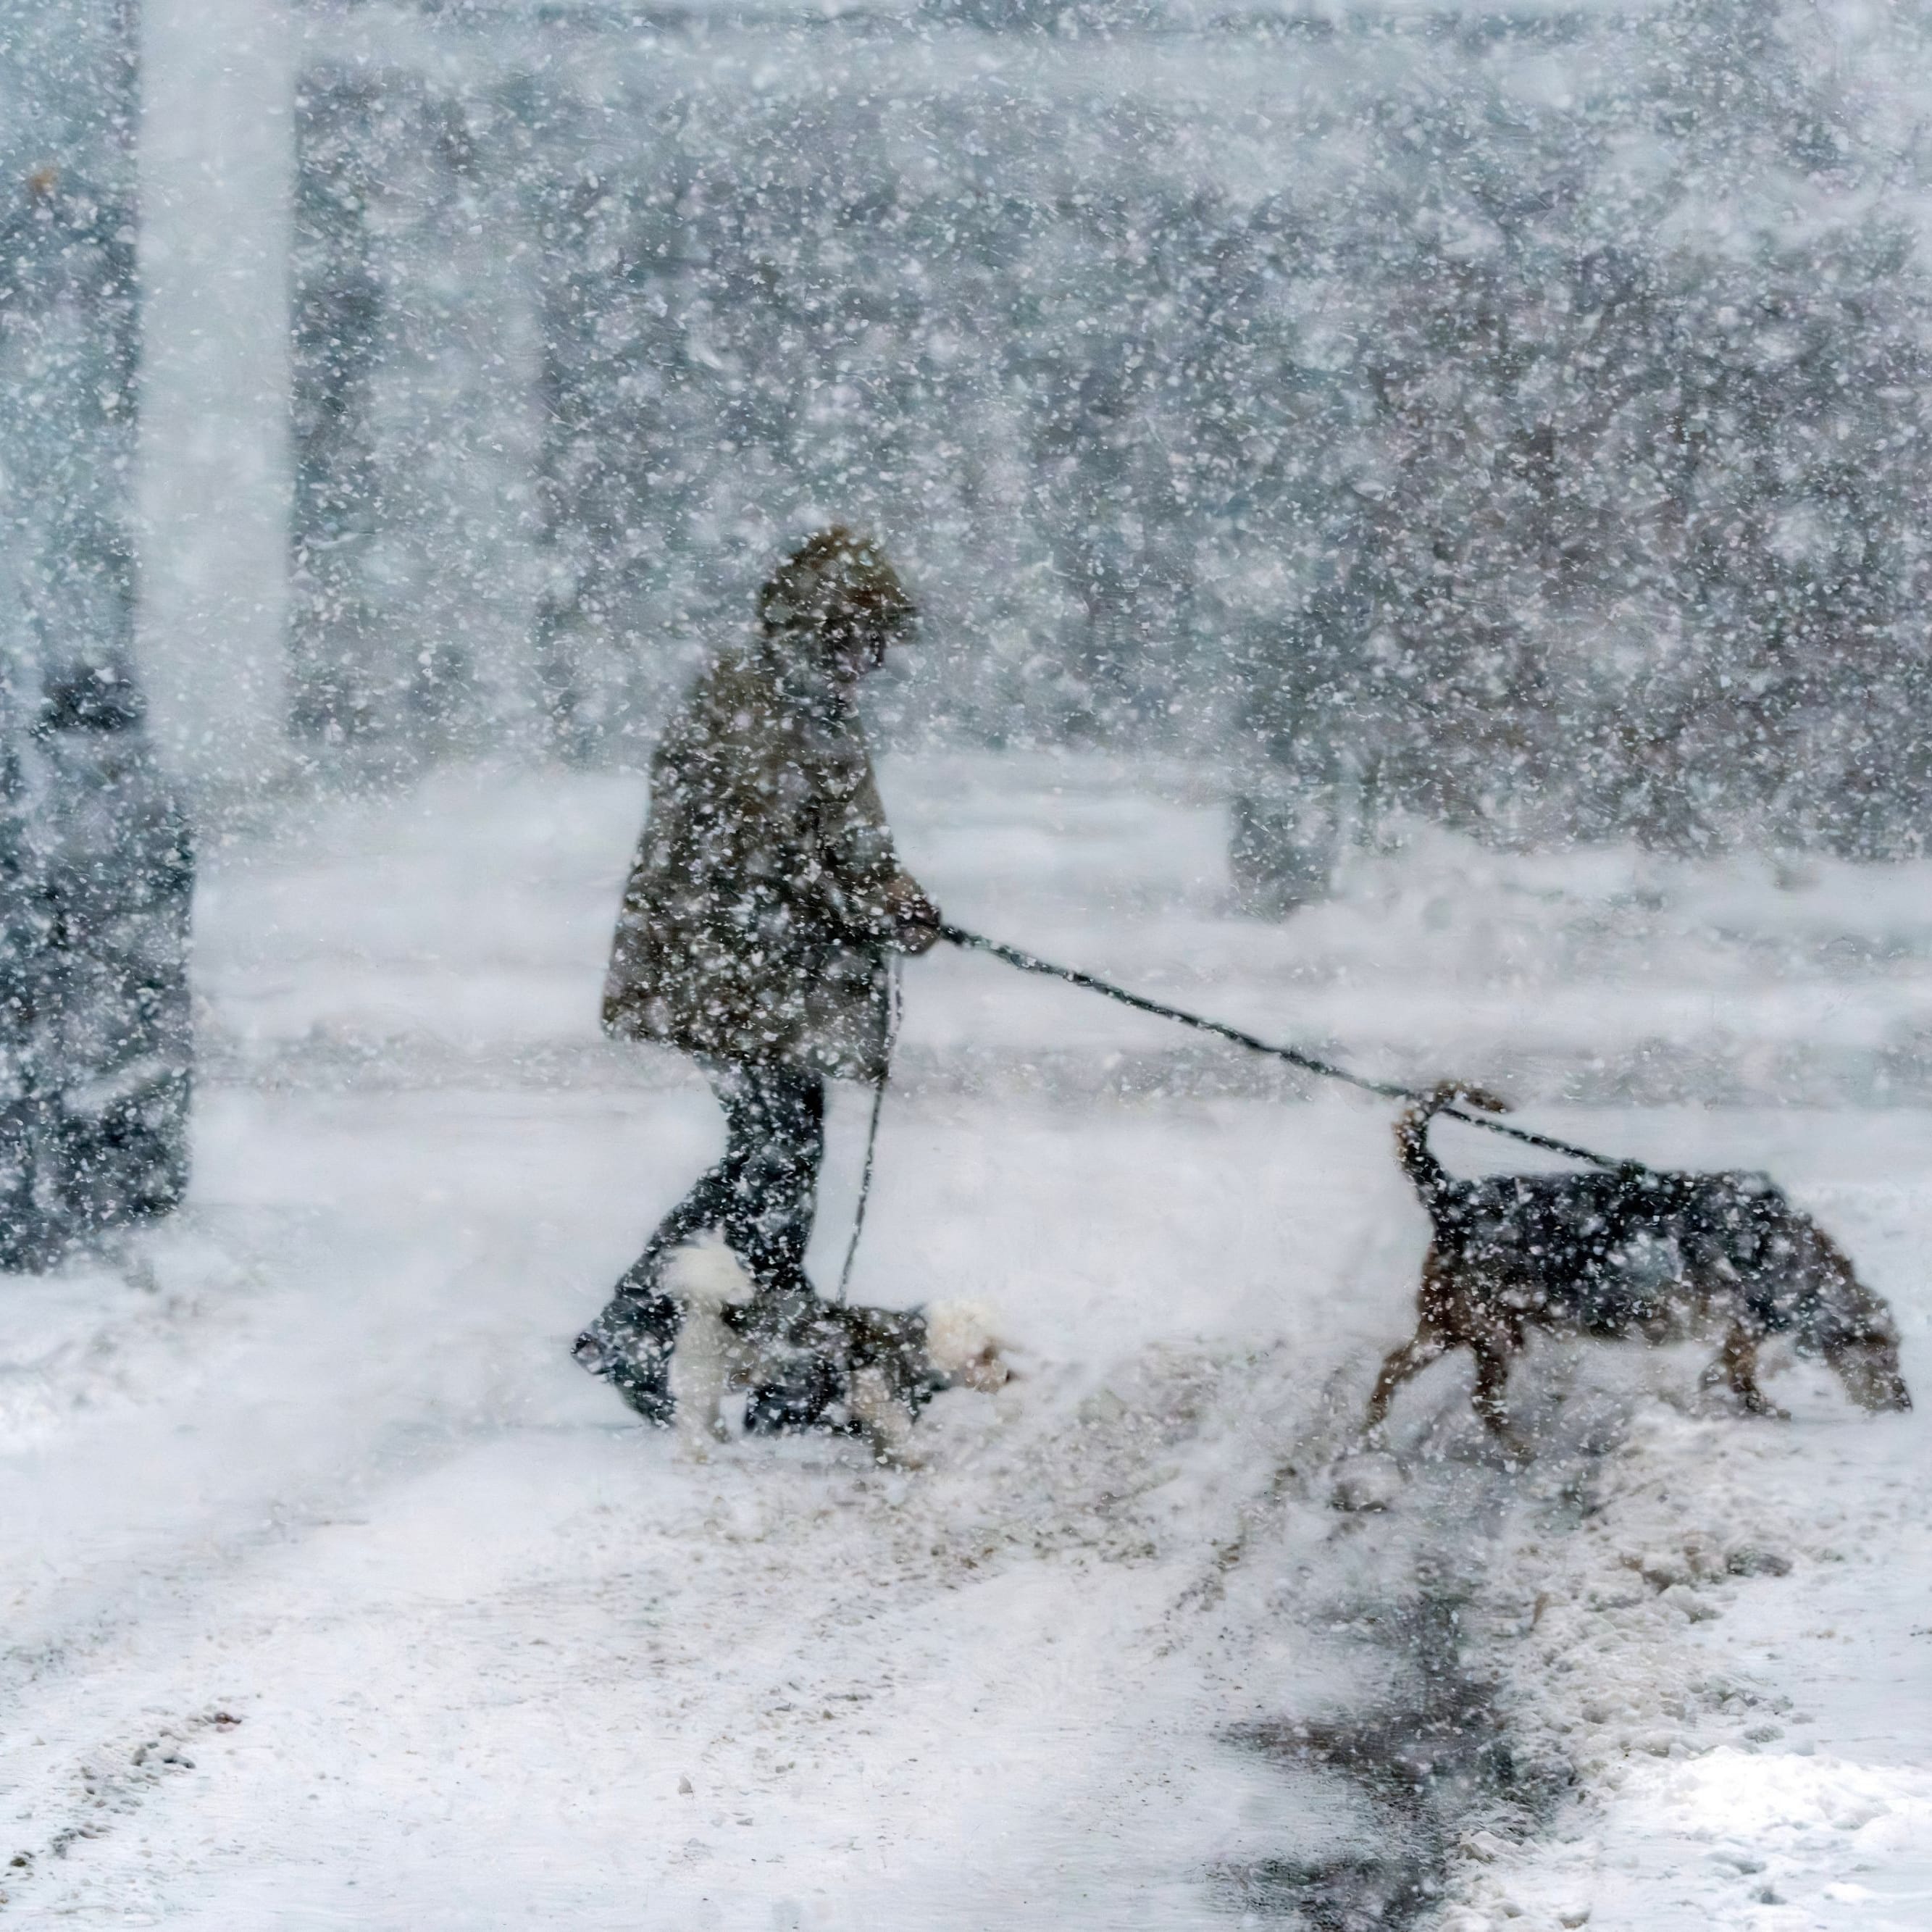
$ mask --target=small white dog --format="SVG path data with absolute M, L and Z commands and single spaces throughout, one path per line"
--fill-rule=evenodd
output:
M 679 1304 L 683 1316 L 669 1367 L 676 1428 L 686 1450 L 701 1455 L 710 1443 L 730 1436 L 724 1406 L 733 1390 L 750 1390 L 746 1426 L 758 1433 L 812 1427 L 859 1436 L 879 1461 L 910 1461 L 910 1442 L 916 1414 L 933 1394 L 950 1386 L 994 1390 L 1011 1378 L 988 1313 L 976 1304 L 948 1302 L 908 1312 L 819 1302 L 779 1328 L 754 1311 L 754 1286 L 731 1250 L 716 1238 L 680 1249 L 667 1260 L 664 1287 Z

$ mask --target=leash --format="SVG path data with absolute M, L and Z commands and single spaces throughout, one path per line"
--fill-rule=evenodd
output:
M 1023 971 L 1055 978 L 1138 1011 L 1170 1020 L 1276 1058 L 1318 1076 L 1342 1082 L 1382 1098 L 1418 1101 L 1430 1097 L 1421 1090 L 1369 1078 L 1292 1046 L 1274 1044 L 1226 1024 L 1148 998 L 1077 969 L 1065 967 L 950 924 L 941 924 L 939 936 L 962 950 L 983 952 Z M 1441 1114 L 1532 1146 L 1618 1172 L 1645 1172 L 1640 1163 L 1610 1157 L 1577 1144 L 1509 1124 L 1487 1114 L 1466 1112 L 1452 1105 L 1438 1109 Z
M 887 1018 L 880 1068 L 874 1091 L 860 1183 L 850 1235 L 835 1300 L 838 1305 L 844 1304 L 869 1202 L 884 1102 L 901 1017 L 902 1005 L 901 961 L 895 954 L 888 965 Z

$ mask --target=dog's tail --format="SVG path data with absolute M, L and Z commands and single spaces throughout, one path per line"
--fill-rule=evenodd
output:
M 707 1236 L 674 1250 L 665 1262 L 662 1278 L 665 1288 L 674 1298 L 687 1304 L 716 1312 L 728 1306 L 740 1306 L 752 1299 L 755 1285 L 734 1252 L 719 1237 Z
M 1398 1161 L 1427 1208 L 1432 1208 L 1455 1185 L 1428 1144 L 1430 1120 L 1442 1108 L 1461 1101 L 1489 1112 L 1507 1112 L 1510 1109 L 1508 1101 L 1466 1082 L 1443 1081 L 1407 1106 L 1396 1123 L 1395 1136 Z

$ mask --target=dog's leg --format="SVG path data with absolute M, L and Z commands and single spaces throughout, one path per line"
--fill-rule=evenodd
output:
M 743 1367 L 746 1346 L 733 1326 L 754 1291 L 750 1278 L 732 1250 L 718 1238 L 710 1237 L 675 1250 L 666 1258 L 662 1276 L 664 1288 L 681 1310 L 681 1324 L 669 1364 L 668 1386 L 674 1409 L 674 1420 L 682 1454 L 702 1460 L 713 1443 L 731 1437 L 723 1408 L 734 1375 Z
M 1511 1357 L 1516 1351 L 1509 1338 L 1486 1333 L 1472 1340 L 1476 1372 L 1472 1402 L 1476 1413 L 1513 1462 L 1526 1462 L 1532 1459 L 1529 1447 L 1510 1427 L 1502 1400 L 1510 1370 Z
M 717 1307 L 694 1301 L 686 1304 L 679 1342 L 670 1359 L 669 1383 L 674 1403 L 674 1420 L 681 1453 L 693 1460 L 705 1460 L 712 1444 L 730 1438 L 722 1409 L 728 1388 L 734 1342 Z
M 1718 1359 L 1706 1372 L 1705 1382 L 1713 1383 L 1721 1376 L 1748 1414 L 1773 1419 L 1789 1420 L 1789 1412 L 1768 1400 L 1756 1382 L 1756 1360 L 1760 1339 L 1739 1324 L 1735 1324 L 1726 1331 Z
M 898 1399 L 886 1374 L 877 1366 L 869 1366 L 857 1370 L 851 1377 L 848 1396 L 848 1409 L 876 1461 L 916 1467 L 918 1460 L 911 1447 L 914 1421 L 904 1404 Z
M 1390 1352 L 1384 1359 L 1369 1402 L 1364 1425 L 1365 1432 L 1372 1433 L 1381 1428 L 1396 1390 L 1438 1359 L 1451 1346 L 1448 1338 L 1426 1318 L 1410 1340 Z

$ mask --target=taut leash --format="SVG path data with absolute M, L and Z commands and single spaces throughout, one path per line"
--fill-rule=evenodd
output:
M 1232 1026 L 1138 994 L 1077 969 L 1065 967 L 950 924 L 941 924 L 939 936 L 963 950 L 986 952 L 1021 970 L 1054 978 L 1106 997 L 1133 1010 L 1170 1020 L 1278 1059 L 1316 1076 L 1342 1082 L 1383 1098 L 1416 1101 L 1430 1098 L 1426 1092 L 1363 1076 L 1295 1048 L 1270 1042 Z M 1438 1109 L 1441 1114 L 1532 1146 L 1618 1172 L 1644 1172 L 1641 1163 L 1614 1159 L 1577 1144 L 1520 1128 L 1486 1114 L 1468 1112 L 1452 1105 Z

